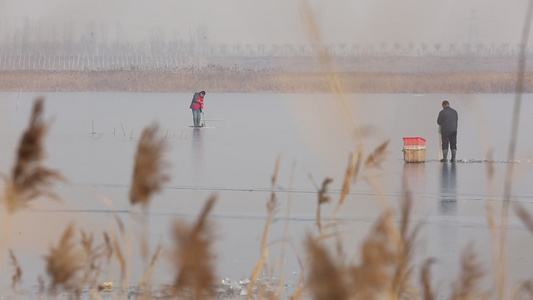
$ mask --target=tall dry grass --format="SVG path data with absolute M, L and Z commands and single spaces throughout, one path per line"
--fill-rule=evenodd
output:
M 140 138 L 134 160 L 134 167 L 131 186 L 129 196 L 131 205 L 139 204 L 146 210 L 150 200 L 150 196 L 161 191 L 162 185 L 169 181 L 169 175 L 165 173 L 165 169 L 168 167 L 168 163 L 164 160 L 164 153 L 166 146 L 164 138 L 158 136 L 159 128 L 156 123 L 144 129 Z
M 22 71 L 18 72 L 0 72 L 0 91 L 78 92 L 151 92 L 188 93 L 195 90 L 200 86 L 211 92 L 222 93 L 329 93 L 333 92 L 330 85 L 324 80 L 325 72 L 305 72 L 283 71 L 275 69 L 237 69 L 213 65 L 199 68 L 193 71 L 189 69 L 173 71 L 99 71 L 83 72 L 79 71 L 43 72 Z M 447 72 L 400 73 L 364 71 L 346 71 L 335 74 L 347 93 L 421 93 L 425 94 L 436 93 L 471 94 L 497 94 L 514 93 L 517 75 L 510 72 L 463 72 L 459 73 Z M 533 74 L 525 73 L 524 93 L 533 93 Z
M 4 190 L 0 193 L 0 201 L 4 206 L 7 212 L 4 222 L 0 239 L 0 271 L 1 271 L 4 259 L 6 249 L 10 234 L 13 216 L 18 210 L 23 209 L 29 206 L 31 202 L 39 198 L 46 198 L 59 199 L 53 190 L 55 182 L 67 180 L 57 171 L 44 167 L 43 162 L 46 156 L 44 149 L 44 139 L 49 127 L 49 123 L 45 122 L 43 114 L 44 106 L 44 98 L 37 98 L 34 104 L 28 127 L 23 133 L 17 149 L 14 165 L 11 172 L 8 176 L 2 174 L 5 184 Z
M 213 254 L 211 249 L 214 237 L 207 218 L 215 203 L 215 198 L 213 195 L 206 203 L 195 224 L 191 225 L 179 221 L 173 225 L 173 235 L 175 243 L 175 247 L 172 258 L 176 266 L 177 273 L 172 286 L 172 294 L 183 299 L 209 299 L 213 298 L 215 294 L 213 289 L 215 281 Z
M 272 191 L 267 203 L 267 216 L 260 244 L 258 263 L 250 270 L 250 283 L 247 287 L 246 298 L 251 299 L 361 299 L 437 299 L 438 291 L 433 288 L 430 269 L 435 260 L 430 257 L 420 268 L 419 285 L 415 277 L 414 251 L 421 226 L 410 219 L 413 200 L 408 192 L 401 200 L 399 212 L 386 206 L 359 247 L 360 258 L 354 261 L 347 258 L 346 253 L 353 253 L 353 249 L 343 249 L 341 227 L 337 217 L 352 189 L 361 180 L 367 180 L 370 172 L 378 170 L 387 157 L 387 141 L 366 155 L 358 150 L 349 157 L 343 181 L 342 191 L 336 200 L 327 192 L 332 179 L 326 178 L 317 192 L 317 202 L 316 231 L 309 233 L 303 242 L 306 250 L 304 259 L 301 264 L 301 275 L 292 295 L 284 295 L 282 285 L 268 286 L 260 279 L 272 273 L 273 266 L 269 265 L 269 248 L 276 244 L 269 241 L 269 230 L 278 207 L 275 190 L 280 161 L 278 156 L 271 181 Z M 146 272 L 133 291 L 128 293 L 128 280 L 121 280 L 111 289 L 103 283 L 102 276 L 108 266 L 117 265 L 123 279 L 128 277 L 129 267 L 133 260 L 128 260 L 127 253 L 132 251 L 133 244 L 129 243 L 129 236 L 136 233 L 127 230 L 119 215 L 114 211 L 117 227 L 103 233 L 100 243 L 90 232 L 81 229 L 77 235 L 74 225 L 68 226 L 45 256 L 47 280 L 42 280 L 43 292 L 51 298 L 59 297 L 58 291 L 68 292 L 74 299 L 88 290 L 91 298 L 100 299 L 105 292 L 114 291 L 119 299 L 133 295 L 140 299 L 153 299 L 155 292 L 149 284 L 151 275 L 164 257 L 160 255 L 165 251 L 160 244 L 153 252 Z M 212 244 L 216 237 L 209 216 L 216 200 L 213 195 L 206 203 L 195 222 L 191 225 L 179 220 L 174 223 L 172 233 L 174 244 L 169 261 L 175 265 L 175 276 L 169 290 L 157 291 L 169 297 L 184 299 L 214 299 L 218 297 L 214 255 Z M 148 205 L 152 194 L 159 190 L 168 177 L 164 172 L 164 142 L 157 136 L 158 126 L 152 125 L 147 127 L 139 142 L 132 184 L 140 187 L 130 189 L 130 200 L 132 205 Z M 461 271 L 456 280 L 450 284 L 450 299 L 492 299 L 495 291 L 483 289 L 480 283 L 489 268 L 485 268 L 471 248 L 466 248 L 459 264 Z M 32 155 L 20 154 L 17 159 L 20 170 L 27 170 L 28 163 L 35 162 L 42 168 L 42 148 L 35 145 L 29 148 L 28 143 L 37 143 L 42 146 L 43 139 L 30 139 L 26 133 L 20 143 L 30 149 L 41 149 Z M 23 205 L 6 206 L 6 211 L 12 213 L 26 206 L 33 198 L 49 195 L 53 184 L 47 181 L 46 189 L 38 184 L 25 184 L 26 188 L 32 188 L 34 193 L 23 192 L 15 195 L 33 195 L 21 197 Z M 9 254 L 14 270 L 12 281 L 12 291 L 21 291 L 23 271 L 14 253 L 10 250 Z M 532 295 L 532 280 L 527 280 L 514 289 L 512 295 L 500 299 L 526 299 Z M 516 213 L 533 233 L 532 215 L 522 208 L 517 208 Z M 336 207 L 329 216 L 323 216 L 322 207 L 332 204 Z M 42 112 L 43 101 L 37 101 L 33 112 Z M 29 128 L 34 128 L 40 118 L 32 115 Z M 50 178 L 63 179 L 58 175 Z
M 44 121 L 43 110 L 44 102 L 44 98 L 37 98 L 34 105 L 28 128 L 23 134 L 17 152 L 16 161 L 9 177 L 5 178 L 6 186 L 2 199 L 10 215 L 18 210 L 26 207 L 34 200 L 40 197 L 49 197 L 54 199 L 58 199 L 52 188 L 57 181 L 65 181 L 65 178 L 57 171 L 48 168 L 43 165 L 43 161 L 45 158 L 44 145 L 43 141 L 50 125 Z

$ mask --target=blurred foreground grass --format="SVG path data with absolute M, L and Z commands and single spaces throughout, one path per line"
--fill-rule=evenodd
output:
M 0 191 L 0 198 L 5 209 L 0 246 L 0 272 L 11 272 L 11 290 L 2 292 L 1 296 L 58 299 L 66 295 L 71 299 L 83 297 L 94 299 L 105 297 L 115 299 L 236 299 L 240 297 L 251 299 L 443 299 L 441 292 L 432 286 L 431 267 L 435 260 L 430 257 L 419 268 L 414 265 L 415 249 L 421 224 L 411 220 L 412 199 L 408 191 L 401 197 L 399 210 L 393 209 L 390 204 L 375 196 L 383 209 L 357 251 L 343 248 L 336 217 L 351 190 L 359 181 L 366 180 L 386 159 L 388 140 L 367 154 L 359 147 L 350 155 L 344 176 L 341 193 L 336 200 L 327 192 L 332 180 L 326 177 L 316 193 L 316 227 L 305 236 L 295 237 L 305 245 L 305 254 L 301 252 L 299 278 L 293 291 L 288 295 L 283 279 L 283 256 L 273 263 L 269 253 L 271 247 L 286 246 L 287 237 L 282 238 L 283 243 L 272 243 L 269 231 L 278 207 L 278 199 L 275 191 L 280 160 L 276 161 L 271 181 L 272 191 L 266 205 L 267 216 L 260 244 L 260 253 L 255 266 L 250 266 L 250 278 L 237 289 L 224 283 L 219 284 L 214 271 L 217 257 L 212 246 L 215 239 L 210 213 L 217 200 L 215 195 L 209 198 L 193 223 L 175 220 L 169 239 L 173 241 L 171 249 L 150 246 L 145 232 L 142 219 L 135 219 L 135 211 L 149 212 L 151 198 L 169 178 L 167 172 L 169 166 L 165 158 L 166 144 L 156 123 L 145 128 L 138 143 L 129 197 L 131 208 L 129 225 L 114 211 L 115 225 L 100 236 L 94 236 L 89 229 L 74 230 L 74 224 L 57 233 L 57 238 L 44 257 L 46 278 L 41 278 L 38 295 L 29 296 L 23 285 L 24 272 L 17 258 L 17 253 L 10 248 L 10 233 L 18 229 L 12 226 L 13 217 L 36 201 L 56 196 L 54 189 L 56 184 L 66 179 L 59 172 L 44 166 L 44 140 L 50 124 L 44 118 L 44 99 L 38 98 L 35 103 L 28 127 L 21 138 L 13 168 L 4 178 L 5 183 Z M 527 280 L 512 288 L 499 280 L 505 279 L 505 274 L 487 274 L 486 270 L 505 270 L 501 268 L 488 268 L 477 257 L 470 246 L 463 250 L 459 273 L 447 293 L 449 299 L 533 299 L 533 280 Z M 163 287 L 151 280 L 154 269 L 173 265 L 174 279 Z M 518 206 L 516 211 L 528 229 L 533 233 L 533 216 Z M 139 282 L 130 282 L 132 264 L 143 264 L 144 273 Z M 107 283 L 102 275 L 111 265 L 118 266 L 120 276 Z M 496 241 L 498 237 L 493 215 L 488 212 L 489 227 Z M 323 215 L 321 207 L 328 203 L 336 206 L 331 215 Z M 480 284 L 487 276 L 496 282 L 488 287 Z M 345 253 L 361 253 L 356 264 Z M 14 268 L 10 269 L 1 266 L 6 258 Z M 496 242 L 493 251 L 495 258 L 501 250 Z M 274 273 L 280 281 L 268 281 Z M 132 258 L 131 253 L 140 253 L 141 258 Z M 132 251 L 134 247 L 141 247 L 140 251 Z M 163 250 L 171 255 L 162 256 Z M 139 238 L 140 244 L 131 242 Z

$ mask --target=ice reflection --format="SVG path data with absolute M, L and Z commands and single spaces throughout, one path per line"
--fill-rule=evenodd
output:
M 449 163 L 443 163 L 441 167 L 441 187 L 439 206 L 439 210 L 440 214 L 445 215 L 455 214 L 457 209 L 457 202 L 456 171 L 456 163 L 447 164 Z
M 415 192 L 419 192 L 424 189 L 425 185 L 425 163 L 404 163 L 403 168 L 402 185 L 405 190 L 403 191 Z
M 203 131 L 205 129 L 198 128 L 193 128 L 192 139 L 191 147 L 192 145 L 191 158 L 191 162 L 193 162 L 194 166 L 192 169 L 193 170 L 194 182 L 198 182 L 202 180 L 204 176 L 204 154 Z

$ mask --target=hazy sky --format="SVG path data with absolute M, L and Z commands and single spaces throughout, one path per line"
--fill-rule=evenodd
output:
M 111 28 L 110 38 L 120 35 L 129 39 L 147 39 L 153 28 L 162 28 L 167 38 L 177 31 L 182 39 L 189 39 L 189 32 L 196 32 L 197 26 L 205 26 L 209 32 L 206 37 L 210 42 L 231 44 L 288 43 L 299 44 L 308 42 L 299 7 L 300 0 L 0 0 L 0 35 L 10 28 L 22 26 L 26 17 L 40 28 L 42 34 L 49 34 L 56 26 L 56 34 L 64 29 L 66 23 L 77 34 L 88 31 L 89 24 Z M 513 45 L 519 42 L 527 1 L 523 0 L 310 0 L 325 43 L 366 44 L 424 42 L 430 44 L 439 42 L 445 44 L 453 42 L 461 44 L 475 38 L 486 44 L 508 42 Z

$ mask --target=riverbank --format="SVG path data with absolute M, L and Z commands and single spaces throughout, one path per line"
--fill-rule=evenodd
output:
M 236 57 L 197 62 L 191 65 L 179 67 L 167 65 L 154 68 L 143 66 L 111 66 L 104 69 L 64 70 L 0 70 L 0 91 L 65 92 L 188 92 L 201 89 L 212 92 L 227 93 L 325 93 L 331 92 L 330 83 L 332 77 L 340 82 L 345 92 L 352 93 L 464 93 L 489 94 L 514 93 L 517 79 L 516 70 L 518 65 L 516 58 L 450 57 L 380 57 L 364 58 L 334 57 L 327 63 L 334 76 L 324 72 L 324 65 L 317 58 L 305 57 L 288 58 L 284 57 L 272 58 Z M 529 66 L 526 70 L 524 93 L 533 93 L 533 68 Z
M 321 73 L 292 73 L 269 70 L 242 70 L 234 71 L 205 68 L 197 71 L 153 71 L 141 70 L 103 71 L 24 71 L 0 72 L 0 91 L 53 92 L 188 92 L 202 89 L 220 93 L 327 93 L 331 91 L 327 74 Z M 344 72 L 334 74 L 347 93 L 459 93 L 494 94 L 515 92 L 516 74 L 508 73 L 456 73 L 412 74 Z M 533 74 L 527 73 L 525 79 L 524 93 L 533 93 Z

